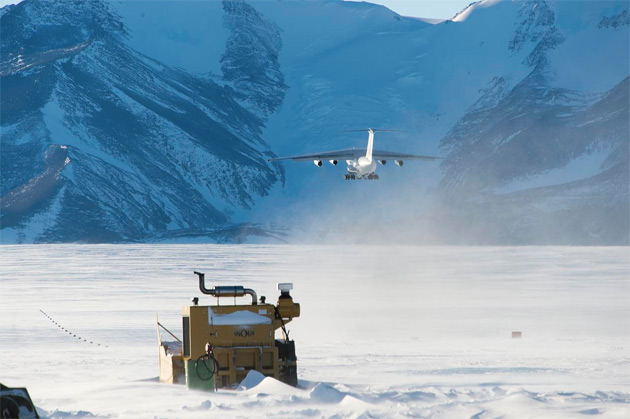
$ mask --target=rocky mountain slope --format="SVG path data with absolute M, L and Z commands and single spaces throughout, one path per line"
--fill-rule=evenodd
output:
M 312 240 L 363 240 L 366 225 L 395 241 L 612 244 L 628 243 L 628 131 L 629 18 L 627 2 L 530 0 L 522 2 L 488 0 L 472 4 L 452 19 L 436 24 L 401 16 L 379 5 L 341 1 L 217 2 L 27 1 L 3 8 L 0 16 L 1 158 L 0 222 L 3 242 L 62 241 L 140 241 L 205 237 L 218 241 L 247 240 L 249 234 L 291 240 L 287 227 Z M 379 167 L 380 182 L 342 182 L 342 169 L 294 163 L 268 165 L 267 157 L 363 145 L 365 140 L 338 131 L 369 126 L 403 129 L 406 133 L 377 136 L 378 148 L 447 156 L 442 166 L 427 164 Z
M 53 241 L 104 241 L 143 240 L 165 231 L 206 230 L 226 223 L 234 209 L 249 208 L 283 176 L 281 168 L 269 166 L 266 161 L 270 154 L 269 146 L 261 137 L 265 118 L 282 100 L 285 87 L 276 66 L 280 42 L 278 29 L 247 4 L 226 2 L 226 27 L 231 36 L 222 58 L 226 82 L 164 65 L 130 48 L 126 42 L 128 34 L 118 15 L 106 2 L 93 1 L 71 2 L 29 1 L 11 7 L 2 17 L 2 178 L 2 228 L 14 230 L 17 240 Z M 46 156 L 62 147 L 68 163 L 61 171 Z M 259 57 L 255 66 L 244 60 L 251 48 L 266 48 L 266 55 Z M 52 171 L 56 174 L 56 180 L 46 182 L 45 189 L 38 180 Z M 261 25 L 253 34 L 249 33 L 252 19 Z
M 558 87 L 558 76 L 549 52 L 561 47 L 566 37 L 556 24 L 555 12 L 544 3 L 529 1 L 522 4 L 518 14 L 522 18 L 508 47 L 515 52 L 528 42 L 534 46 L 524 63 L 532 71 L 511 90 L 503 89 L 504 78 L 496 78 L 493 83 L 441 141 L 441 147 L 449 152 L 441 184 L 451 221 L 467 242 L 478 236 L 482 241 L 508 243 L 628 243 L 630 207 L 629 178 L 629 118 L 630 88 L 627 76 L 605 93 L 587 92 Z M 624 10 L 617 14 L 603 17 L 596 28 L 606 30 L 617 29 L 605 22 L 615 22 L 628 13 Z

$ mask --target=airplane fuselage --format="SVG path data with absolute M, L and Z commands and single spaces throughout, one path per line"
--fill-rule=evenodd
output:
M 376 162 L 364 156 L 362 156 L 355 160 L 347 160 L 347 170 L 350 174 L 354 174 L 358 178 L 363 178 L 368 176 L 373 175 L 376 169 Z

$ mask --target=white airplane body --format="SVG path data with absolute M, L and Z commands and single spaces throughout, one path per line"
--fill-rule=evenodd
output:
M 393 159 L 397 165 L 402 167 L 405 159 L 435 160 L 443 158 L 439 157 L 408 154 L 373 150 L 374 134 L 377 131 L 395 131 L 393 130 L 380 130 L 369 128 L 365 130 L 360 130 L 342 131 L 345 132 L 368 131 L 368 143 L 365 149 L 354 148 L 343 150 L 331 151 L 313 154 L 274 158 L 268 160 L 271 161 L 285 160 L 304 161 L 312 160 L 316 166 L 321 167 L 323 160 L 327 160 L 333 165 L 337 165 L 339 160 L 345 160 L 347 164 L 347 168 L 348 174 L 344 175 L 346 180 L 365 179 L 374 180 L 378 180 L 379 176 L 375 174 L 377 162 L 384 165 L 388 159 Z

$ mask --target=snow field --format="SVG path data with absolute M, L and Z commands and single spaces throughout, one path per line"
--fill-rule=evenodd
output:
M 200 417 L 531 417 L 627 417 L 630 413 L 630 264 L 628 248 L 508 247 L 354 247 L 316 246 L 119 245 L 0 246 L 0 376 L 4 385 L 26 386 L 43 417 L 195 418 Z M 288 325 L 298 356 L 299 390 L 252 373 L 240 389 L 205 393 L 157 382 L 158 358 L 155 316 L 177 335 L 181 335 L 181 309 L 194 296 L 201 296 L 200 304 L 214 304 L 214 300 L 201 295 L 193 269 L 206 272 L 207 286 L 237 284 L 252 288 L 273 303 L 277 297 L 276 282 L 294 282 L 293 299 L 301 305 L 301 316 Z M 522 331 L 523 339 L 511 339 L 511 331 Z

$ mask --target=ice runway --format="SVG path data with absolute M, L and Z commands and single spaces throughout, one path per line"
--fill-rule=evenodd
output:
M 376 247 L 166 245 L 35 245 L 0 247 L 0 382 L 10 386 L 26 386 L 43 417 L 195 418 L 212 415 L 218 417 L 523 417 L 630 417 L 630 259 L 629 248 L 589 247 Z M 201 295 L 193 269 L 205 272 L 208 285 L 247 285 L 274 303 L 277 297 L 276 282 L 294 282 L 293 299 L 301 304 L 302 314 L 289 325 L 291 338 L 295 340 L 301 389 L 294 389 L 269 379 L 246 391 L 221 391 L 215 394 L 188 391 L 183 387 L 157 383 L 158 363 L 155 313 L 163 324 L 181 336 L 181 307 L 198 295 L 204 305 L 215 300 Z M 522 331 L 522 339 L 511 339 L 511 331 Z

